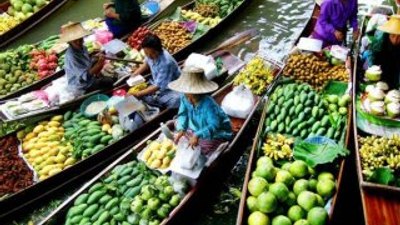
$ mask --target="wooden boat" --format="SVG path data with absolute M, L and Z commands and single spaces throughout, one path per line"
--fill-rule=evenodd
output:
M 8 31 L 0 35 L 0 49 L 4 47 L 15 39 L 21 35 L 25 33 L 43 20 L 47 18 L 53 13 L 66 3 L 69 1 L 67 0 L 52 0 L 46 5 L 37 12 Z M 10 1 L 7 1 L 0 4 L 0 10 L 7 11 L 8 6 L 10 6 Z
M 103 150 L 80 161 L 59 173 L 35 184 L 25 189 L 11 195 L 0 201 L 0 218 L 13 216 L 21 210 L 28 207 L 44 197 L 48 196 L 53 192 L 67 185 L 77 179 L 94 170 L 101 168 L 105 162 L 115 158 L 125 152 L 127 147 L 132 146 L 151 131 L 157 128 L 161 122 L 171 119 L 176 112 L 176 109 L 162 109 L 159 114 L 136 130 L 126 135 L 121 139 L 114 143 L 105 147 Z M 215 58 L 221 56 L 224 63 L 225 68 L 216 81 L 221 84 L 225 79 L 229 69 L 242 62 L 230 53 L 225 51 L 221 51 L 214 53 Z M 78 98 L 80 99 L 59 109 L 47 113 L 48 117 L 58 114 L 63 114 L 68 111 L 77 109 L 85 98 Z M 127 90 L 130 86 L 123 85 L 104 93 L 107 94 L 112 94 L 113 90 L 123 89 Z M 16 131 L 15 133 L 9 135 L 16 135 Z
M 252 177 L 252 173 L 255 169 L 260 147 L 263 142 L 264 133 L 264 123 L 267 117 L 267 110 L 268 100 L 267 100 L 261 116 L 256 135 L 254 139 L 248 162 L 244 181 L 242 189 L 242 194 L 239 206 L 237 218 L 236 223 L 238 225 L 243 225 L 247 224 L 247 219 L 250 213 L 247 207 L 246 199 L 249 195 L 248 190 L 248 184 Z M 335 214 L 335 207 L 337 199 L 340 194 L 342 179 L 346 160 L 341 160 L 339 164 L 339 168 L 336 174 L 338 188 L 335 194 L 332 198 L 331 205 L 331 210 L 329 214 L 330 219 L 334 218 Z M 319 14 L 320 9 L 318 5 L 315 5 L 312 15 L 308 21 L 306 25 L 296 42 L 297 43 L 301 37 L 306 37 L 310 36 Z M 350 123 L 351 123 L 352 115 L 350 112 L 347 117 L 347 123 L 346 134 L 344 138 L 344 145 L 348 146 L 349 144 L 351 128 Z M 350 104 L 348 107 L 349 113 L 352 107 Z M 273 89 L 276 88 L 277 85 L 274 85 Z M 351 71 L 350 73 L 350 79 L 351 77 Z
M 234 46 L 240 44 L 254 36 L 258 33 L 255 29 L 251 29 L 239 33 L 235 35 L 228 39 L 212 50 L 205 53 L 207 55 L 212 55 L 220 57 L 225 59 L 227 66 L 229 74 L 233 74 L 236 70 L 240 69 L 243 63 L 237 63 L 237 58 L 232 56 L 231 54 L 223 50 Z M 35 111 L 16 117 L 11 117 L 6 115 L 0 110 L 0 120 L 7 122 L 15 121 L 35 116 L 52 113 L 59 111 L 72 105 L 76 102 L 80 102 L 90 96 L 94 94 L 98 93 L 102 91 L 108 91 L 106 90 L 97 90 L 92 92 L 88 93 L 73 100 L 65 103 L 61 105 L 57 105 L 41 110 Z M 184 60 L 178 62 L 182 67 Z M 7 100 L 3 101 L 0 101 L 0 104 L 4 104 Z M 43 89 L 43 85 L 39 88 Z M 151 77 L 148 74 L 147 77 Z M 47 81 L 49 82 L 53 80 Z
M 160 223 L 163 225 L 172 224 L 177 222 L 179 217 L 184 216 L 181 214 L 193 199 L 204 186 L 209 186 L 208 179 L 222 164 L 218 162 L 224 161 L 225 158 L 235 150 L 237 144 L 239 144 L 244 131 L 255 111 L 260 100 L 258 96 L 252 111 L 246 119 L 231 118 L 231 122 L 237 129 L 234 133 L 234 138 L 222 149 L 220 154 L 210 166 L 205 168 L 200 175 L 195 185 L 191 189 L 183 198 L 178 206 L 170 212 L 169 216 Z M 137 153 L 141 152 L 146 146 L 148 141 L 156 139 L 162 131 L 160 127 L 150 135 L 119 158 L 111 164 L 104 170 L 91 180 L 64 202 L 46 218 L 38 224 L 46 224 L 51 221 L 62 225 L 67 211 L 78 195 L 88 190 L 90 186 L 101 179 L 106 174 L 116 166 L 128 162 L 135 158 Z M 213 94 L 214 99 L 220 104 L 226 94 L 227 94 L 231 91 L 233 87 L 232 83 L 230 83 L 217 92 Z M 173 122 L 171 121 L 166 124 L 173 128 Z
M 385 220 L 385 224 L 400 224 L 400 187 L 390 186 L 369 182 L 371 181 L 366 180 L 362 172 L 361 160 L 359 152 L 361 146 L 358 141 L 358 137 L 364 137 L 369 135 L 358 127 L 358 121 L 357 117 L 359 112 L 357 107 L 353 107 L 353 115 L 354 121 L 353 125 L 355 145 L 356 165 L 363 210 L 365 224 L 369 225 L 380 224 Z M 356 67 L 354 67 L 353 78 L 355 84 L 355 93 L 353 97 L 353 102 L 356 102 L 358 98 L 357 94 L 359 90 L 359 81 L 364 74 L 362 68 L 360 68 L 361 62 L 358 51 L 354 59 Z M 362 24 L 360 27 L 360 32 L 359 43 L 361 43 L 361 39 L 365 31 L 368 21 L 373 13 L 388 13 L 393 11 L 384 6 L 372 9 L 372 14 L 364 17 Z
M 11 99 L 16 98 L 26 93 L 37 90 L 50 83 L 54 80 L 64 75 L 65 73 L 64 69 L 62 67 L 62 69 L 43 79 L 37 81 L 29 85 L 23 87 L 14 92 L 8 94 L 4 96 L 0 97 L 0 102 Z M 178 2 L 183 0 L 162 0 L 159 2 L 160 6 L 160 11 L 156 14 L 150 17 L 143 20 L 143 25 L 148 25 L 155 21 L 163 12 L 165 9 L 166 11 L 168 7 L 172 7 L 172 4 L 176 1 Z M 60 0 L 55 0 L 51 2 L 57 2 Z M 59 53 L 63 55 L 63 52 Z M 40 43 L 36 43 L 35 45 L 39 44 Z

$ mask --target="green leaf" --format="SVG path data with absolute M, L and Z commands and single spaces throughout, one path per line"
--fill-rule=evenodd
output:
M 394 182 L 395 178 L 392 170 L 388 168 L 377 168 L 368 179 L 369 181 L 380 184 L 388 185 Z
M 195 40 L 202 36 L 202 35 L 208 31 L 210 27 L 202 24 L 201 23 L 197 23 L 196 31 L 194 32 L 193 36 L 193 40 Z
M 171 20 L 176 21 L 180 21 L 182 19 L 181 16 L 181 7 L 178 7 L 175 11 L 169 18 Z
M 317 165 L 323 164 L 330 163 L 341 156 L 345 156 L 349 154 L 349 151 L 345 148 L 339 145 L 325 144 L 314 144 L 307 142 L 303 141 L 299 141 L 294 145 L 293 155 L 296 160 L 302 160 L 306 162 L 309 166 L 314 167 Z

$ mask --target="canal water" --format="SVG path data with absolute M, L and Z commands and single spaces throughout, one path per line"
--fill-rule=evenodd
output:
M 260 35 L 231 51 L 239 55 L 246 60 L 256 53 L 272 59 L 279 60 L 283 59 L 290 49 L 305 25 L 312 12 L 314 4 L 313 0 L 251 0 L 250 4 L 245 7 L 227 26 L 222 28 L 218 36 L 213 37 L 211 42 L 206 43 L 202 48 L 207 49 L 214 47 L 220 42 L 238 32 L 251 28 L 255 28 L 260 31 Z M 251 139 L 249 139 L 248 148 L 243 156 L 239 161 L 223 185 L 223 190 L 219 196 L 215 196 L 208 206 L 202 208 L 192 225 L 231 225 L 235 224 L 237 209 L 239 202 L 238 192 L 241 188 L 247 164 L 248 154 L 251 144 Z M 102 5 L 106 0 L 71 0 L 59 10 L 26 34 L 21 37 L 10 45 L 11 48 L 23 44 L 36 42 L 59 32 L 59 27 L 69 21 L 81 21 L 89 18 L 102 17 Z M 19 218 L 9 224 L 28 224 L 28 220 L 34 223 L 54 208 L 71 193 L 76 189 L 71 189 L 49 201 L 43 203 L 41 208 L 33 209 L 31 214 Z M 77 188 L 82 184 L 77 184 L 75 188 Z

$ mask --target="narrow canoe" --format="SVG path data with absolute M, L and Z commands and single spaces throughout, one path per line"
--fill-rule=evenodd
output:
M 249 195 L 248 190 L 248 184 L 252 177 L 252 173 L 255 169 L 258 156 L 259 148 L 264 131 L 264 123 L 266 119 L 267 115 L 267 104 L 265 104 L 257 130 L 256 135 L 254 139 L 248 162 L 244 181 L 242 189 L 242 193 L 241 200 L 239 206 L 237 218 L 236 223 L 238 225 L 243 225 L 247 224 L 247 219 L 249 215 L 249 211 L 247 207 L 246 200 Z M 340 194 L 342 179 L 346 160 L 341 160 L 339 164 L 339 168 L 336 174 L 337 182 L 337 190 L 335 194 L 332 199 L 331 205 L 331 209 L 329 213 L 330 218 L 333 218 L 335 214 L 335 208 L 337 199 Z M 309 37 L 316 23 L 319 14 L 320 8 L 318 5 L 315 5 L 312 14 L 303 30 L 295 43 L 295 45 L 299 41 L 301 37 Z M 346 134 L 344 140 L 344 145 L 348 146 L 351 133 L 351 127 L 350 125 L 352 117 L 352 113 L 348 113 L 347 120 Z M 348 111 L 350 112 L 352 105 L 348 105 Z M 351 78 L 351 71 L 349 71 L 350 80 Z M 350 58 L 347 59 L 350 61 Z
M 91 171 L 104 167 L 104 162 L 114 159 L 126 151 L 126 148 L 135 144 L 142 138 L 158 127 L 161 122 L 171 119 L 178 110 L 168 109 L 163 109 L 156 117 L 144 124 L 136 130 L 124 136 L 123 138 L 112 144 L 107 146 L 102 150 L 78 162 L 72 166 L 63 170 L 63 171 L 18 192 L 12 194 L 0 201 L 0 218 L 6 217 L 9 218 L 15 215 L 41 199 L 44 198 L 52 193 L 73 182 Z M 213 53 L 213 57 L 220 57 L 224 63 L 225 71 L 224 69 L 216 81 L 221 84 L 225 79 L 229 69 L 237 64 L 242 62 L 230 53 L 225 51 Z M 49 117 L 58 114 L 62 114 L 70 110 L 75 110 L 78 108 L 85 98 L 80 98 L 79 100 L 62 108 L 46 114 Z M 114 89 L 129 89 L 128 85 L 122 85 Z M 111 95 L 113 90 L 102 93 Z M 15 133 L 9 135 L 16 135 L 16 131 Z M 237 62 L 233 64 L 230 62 Z
M 202 171 L 196 183 L 182 199 L 178 206 L 177 206 L 169 213 L 168 217 L 161 221 L 160 225 L 175 224 L 179 223 L 179 219 L 183 217 L 182 212 L 187 209 L 187 207 L 191 202 L 205 186 L 209 186 L 208 178 L 212 176 L 221 165 L 224 160 L 236 147 L 236 145 L 240 143 L 241 137 L 244 133 L 244 131 L 254 113 L 260 101 L 260 97 L 256 97 L 253 108 L 251 112 L 246 119 L 231 118 L 231 122 L 236 129 L 234 133 L 234 138 L 226 146 L 221 149 L 221 152 L 217 158 L 207 167 Z M 46 224 L 50 221 L 54 222 L 55 221 L 59 224 L 65 224 L 65 216 L 68 209 L 73 203 L 77 196 L 82 193 L 87 191 L 91 185 L 97 182 L 116 166 L 128 162 L 135 158 L 137 153 L 141 152 L 147 145 L 148 141 L 156 139 L 161 134 L 161 129 L 159 128 L 146 138 L 127 152 L 92 179 L 65 201 L 54 211 L 42 221 L 38 224 Z M 213 95 L 214 99 L 220 104 L 224 97 L 231 91 L 233 87 L 232 83 L 225 86 L 215 93 Z M 173 121 L 171 121 L 166 124 L 173 128 Z
M 371 181 L 366 180 L 362 172 L 361 160 L 359 151 L 361 147 L 358 141 L 358 137 L 365 137 L 369 135 L 358 127 L 358 121 L 357 116 L 360 116 L 359 108 L 353 106 L 353 117 L 355 120 L 353 124 L 355 145 L 356 164 L 361 196 L 365 224 L 370 225 L 381 225 L 383 220 L 385 224 L 395 225 L 400 223 L 400 187 L 390 186 L 369 182 Z M 356 66 L 354 67 L 353 78 L 355 85 L 355 93 L 353 97 L 353 102 L 357 102 L 358 98 L 357 94 L 360 89 L 360 80 L 363 75 L 363 70 L 361 67 L 361 60 L 359 56 L 360 52 L 356 53 L 354 61 Z M 361 43 L 361 39 L 365 32 L 368 21 L 374 13 L 386 13 L 393 12 L 393 10 L 386 10 L 389 9 L 385 6 L 383 7 L 374 8 L 371 15 L 366 15 L 363 19 L 363 21 L 360 27 L 360 32 L 359 43 Z M 360 48 L 356 49 L 360 51 Z
M 47 18 L 62 6 L 68 2 L 68 0 L 52 0 L 38 11 L 31 16 L 0 36 L 0 49 L 4 47 L 11 42 L 17 38 L 21 35 L 25 33 L 43 20 Z M 7 1 L 0 4 L 0 9 L 6 12 L 9 5 L 10 7 L 10 1 Z

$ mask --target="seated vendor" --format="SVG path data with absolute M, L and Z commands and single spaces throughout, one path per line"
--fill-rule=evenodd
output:
M 218 89 L 218 85 L 211 81 L 207 80 L 202 69 L 192 67 L 185 69 L 181 77 L 168 85 L 173 90 L 184 93 L 181 97 L 179 110 L 177 120 L 176 130 L 179 132 L 175 138 L 175 142 L 178 142 L 181 137 L 185 135 L 189 138 L 189 142 L 191 147 L 199 145 L 203 154 L 207 156 L 217 149 L 220 144 L 232 138 L 232 129 L 229 117 L 225 114 L 221 108 L 208 93 L 212 92 Z
M 165 108 L 179 108 L 179 100 L 180 94 L 168 88 L 168 83 L 175 80 L 179 77 L 181 72 L 177 63 L 173 57 L 162 47 L 161 41 L 158 36 L 149 33 L 142 42 L 141 46 L 146 56 L 145 61 L 133 74 L 133 76 L 146 73 L 150 70 L 152 76 L 151 85 L 145 89 L 134 94 L 135 97 L 143 99 L 147 104 L 158 107 Z
M 135 29 L 140 25 L 141 19 L 141 11 L 140 6 L 137 0 L 115 0 L 111 3 L 106 3 L 103 5 L 106 24 L 111 32 L 112 32 L 115 38 L 119 38 L 127 34 Z
M 68 83 L 68 89 L 77 93 L 83 94 L 85 92 L 91 92 L 100 89 L 111 88 L 113 84 L 113 78 L 104 77 L 100 74 L 105 62 L 104 56 L 100 55 L 98 60 L 94 63 L 91 58 L 86 47 L 85 48 L 83 38 L 91 33 L 83 28 L 80 23 L 73 23 L 71 22 L 61 27 L 60 42 L 68 43 L 69 46 L 65 54 L 65 63 L 64 67 Z
M 345 35 L 347 27 L 347 22 L 349 21 L 353 29 L 353 40 L 357 40 L 358 36 L 357 6 L 357 0 L 326 0 L 322 2 L 320 14 L 318 17 L 317 22 L 314 28 L 312 35 L 313 38 L 323 41 L 323 47 L 334 45 L 341 45 L 345 39 Z
M 400 81 L 400 15 L 392 15 L 389 21 L 382 25 L 378 26 L 378 30 L 382 32 L 374 39 L 370 45 L 369 49 L 363 53 L 363 58 L 369 66 L 376 65 L 380 66 L 382 71 L 382 79 L 388 83 L 391 88 L 398 88 Z

